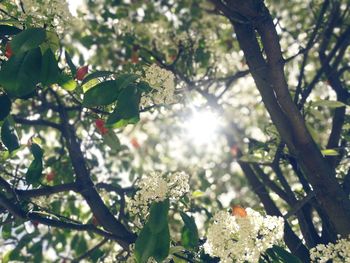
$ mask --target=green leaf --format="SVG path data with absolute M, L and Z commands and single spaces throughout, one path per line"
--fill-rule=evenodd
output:
M 157 242 L 153 251 L 152 256 L 157 262 L 161 262 L 169 255 L 170 243 L 170 236 L 168 224 L 162 230 L 162 231 L 157 234 L 156 238 Z
M 152 91 L 152 89 L 150 85 L 147 82 L 143 81 L 139 81 L 141 82 L 137 83 L 137 88 L 142 92 L 147 93 L 151 91 Z
M 119 95 L 117 104 L 114 110 L 110 115 L 107 120 L 106 125 L 107 126 L 118 128 L 126 126 L 128 124 L 136 124 L 139 120 L 139 106 L 141 95 L 136 86 L 131 84 L 128 88 L 122 90 Z
M 27 183 L 31 184 L 35 184 L 39 183 L 42 176 L 42 172 L 43 168 L 42 159 L 34 159 L 31 163 L 26 173 L 26 179 Z
M 3 124 L 1 128 L 1 139 L 3 143 L 9 151 L 10 152 L 12 152 L 20 147 L 17 136 L 15 130 L 8 120 L 9 119 L 6 119 Z
M 18 33 L 22 31 L 18 28 L 13 26 L 5 25 L 0 25 L 0 36 L 3 37 L 5 36 L 18 34 Z
M 43 155 L 43 151 L 39 145 L 34 143 L 33 143 L 30 148 L 32 155 L 33 153 L 34 159 L 30 165 L 26 173 L 26 181 L 30 184 L 35 184 L 39 183 L 42 176 L 43 165 L 42 160 Z
M 70 56 L 68 52 L 66 51 L 65 50 L 65 55 L 66 61 L 71 71 L 72 75 L 73 76 L 77 75 L 76 74 L 77 69 L 75 65 L 74 65 Z
M 51 49 L 47 49 L 42 58 L 42 64 L 40 77 L 41 79 L 41 83 L 44 85 L 49 85 L 53 84 L 57 82 L 60 76 L 60 72 L 57 61 L 54 54 Z
M 194 219 L 183 212 L 180 212 L 182 218 L 185 224 L 182 230 L 181 236 L 182 244 L 185 248 L 189 249 L 193 248 L 192 249 L 197 247 L 199 242 L 198 230 L 195 222 Z
M 135 243 L 135 256 L 138 263 L 146 263 L 151 255 L 152 257 L 157 242 L 156 237 L 157 236 L 153 235 L 148 225 L 146 224 L 140 232 L 138 237 Z
M 97 79 L 93 79 L 89 81 L 81 86 L 83 90 L 83 93 L 85 93 L 90 89 L 94 87 L 101 82 Z
M 155 202 L 151 205 L 149 218 L 147 223 L 150 228 L 151 232 L 154 234 L 160 233 L 167 225 L 168 223 L 169 200 L 169 199 L 159 202 Z
M 44 53 L 49 49 L 50 49 L 54 52 L 58 50 L 59 48 L 59 40 L 58 36 L 55 32 L 47 31 L 46 32 L 46 36 L 45 40 L 40 46 L 42 53 Z
M 91 80 L 96 79 L 94 78 L 107 77 L 115 73 L 111 71 L 97 71 L 95 72 L 94 72 L 86 76 L 83 80 L 81 84 L 82 85 L 83 85 Z
M 12 227 L 12 223 L 8 223 L 3 225 L 1 235 L 4 240 L 6 240 L 10 238 L 11 236 Z
M 64 89 L 69 91 L 73 91 L 77 86 L 77 84 L 75 80 L 70 76 L 66 74 L 62 73 L 61 75 L 60 73 L 58 80 L 58 84 Z
M 39 47 L 40 44 L 44 42 L 46 36 L 45 31 L 44 29 L 40 28 L 30 28 L 23 31 L 14 37 L 10 44 L 12 49 L 14 52 L 16 54 L 28 51 L 35 48 Z
M 86 107 L 92 107 L 111 104 L 112 103 L 118 98 L 120 91 L 120 90 L 115 80 L 107 80 L 109 81 L 102 82 L 90 89 L 84 94 L 83 105 Z
M 287 263 L 302 263 L 302 261 L 297 257 L 293 255 L 287 251 L 283 248 L 279 246 L 274 245 L 274 246 L 266 251 L 269 256 L 269 257 L 273 257 L 277 256 L 280 261 L 280 262 Z
M 135 82 L 139 77 L 138 75 L 134 74 L 120 74 L 116 79 L 117 84 L 119 89 L 121 90 L 126 88 L 131 84 Z
M 322 150 L 321 153 L 325 156 L 338 156 L 339 154 L 337 150 L 333 149 L 324 149 L 326 150 Z
M 110 147 L 113 152 L 119 152 L 121 149 L 121 143 L 117 135 L 112 131 L 111 131 L 104 135 L 103 134 L 103 139 L 105 144 L 106 144 Z
M 312 101 L 312 105 L 315 107 L 320 106 L 331 108 L 335 108 L 347 106 L 345 103 L 339 101 L 323 100 L 318 100 L 313 102 Z
M 41 53 L 39 48 L 37 48 L 27 52 L 12 56 L 3 66 L 0 72 L 0 83 L 8 94 L 15 97 L 19 97 L 24 96 L 29 94 L 35 90 L 36 86 L 40 81 L 41 65 Z
M 7 117 L 11 110 L 11 101 L 7 95 L 5 94 L 1 95 L 0 96 L 0 121 L 4 120 Z
M 35 143 L 33 143 L 30 148 L 30 150 L 33 155 L 35 159 L 42 159 L 43 155 L 43 151 L 39 145 Z

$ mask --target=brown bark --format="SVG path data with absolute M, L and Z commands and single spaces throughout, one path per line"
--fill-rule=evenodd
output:
M 284 60 L 282 55 L 278 37 L 272 18 L 262 1 L 254 0 L 245 1 L 245 0 L 228 1 L 228 5 L 222 6 L 216 6 L 221 10 L 225 8 L 225 14 L 233 11 L 240 14 L 246 18 L 246 23 L 239 23 L 228 17 L 231 21 L 234 27 L 240 47 L 243 51 L 252 75 L 259 90 L 263 101 L 281 137 L 286 143 L 290 151 L 297 159 L 309 182 L 312 186 L 317 200 L 324 209 L 339 234 L 346 236 L 350 233 L 350 201 L 336 180 L 333 169 L 322 155 L 318 147 L 312 138 L 306 127 L 305 122 L 296 105 L 293 101 L 290 95 L 284 72 Z M 260 49 L 256 34 L 260 35 L 266 57 L 265 59 Z

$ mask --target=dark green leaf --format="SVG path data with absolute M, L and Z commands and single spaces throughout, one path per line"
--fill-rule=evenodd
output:
M 23 31 L 14 37 L 10 44 L 12 49 L 14 52 L 16 54 L 28 51 L 35 48 L 39 47 L 40 44 L 44 42 L 46 36 L 45 31 L 44 29 L 40 28 L 30 28 Z
M 33 153 L 34 159 L 27 170 L 26 177 L 26 181 L 30 184 L 35 184 L 39 183 L 42 176 L 43 165 L 42 160 L 43 155 L 43 151 L 39 145 L 34 143 L 33 143 L 30 148 L 32 155 Z
M 47 49 L 45 53 L 42 58 L 41 77 L 41 83 L 44 85 L 50 85 L 56 83 L 57 83 L 58 80 L 60 75 L 60 72 L 57 61 L 54 54 L 51 49 Z
M 72 75 L 73 76 L 77 75 L 76 74 L 77 69 L 75 65 L 74 65 L 70 56 L 68 52 L 66 51 L 65 50 L 65 55 L 66 61 L 71 71 Z
M 19 97 L 24 96 L 29 94 L 35 90 L 36 86 L 40 81 L 41 63 L 41 53 L 39 48 L 27 52 L 12 56 L 3 66 L 0 72 L 0 83 L 8 94 L 15 97 Z
M 273 247 L 266 250 L 266 254 L 275 262 L 292 263 L 301 263 L 302 261 L 297 257 L 293 255 L 283 248 L 279 246 L 274 245 Z
M 184 226 L 182 230 L 181 236 L 182 244 L 184 247 L 188 249 L 197 247 L 199 242 L 198 230 L 195 222 L 193 218 L 194 217 L 189 217 L 189 216 L 182 212 L 180 212 L 180 213 L 185 225 Z
M 42 159 L 43 155 L 43 151 L 39 145 L 35 143 L 31 143 L 33 144 L 31 145 L 30 150 L 33 155 L 35 159 Z
M 155 202 L 151 205 L 149 218 L 147 223 L 150 228 L 151 232 L 154 234 L 160 233 L 167 226 L 168 222 L 169 201 L 169 199 L 167 199 L 161 202 Z
M 94 72 L 86 76 L 83 80 L 81 84 L 82 85 L 83 85 L 93 79 L 103 77 L 107 77 L 115 73 L 111 71 L 97 71 L 95 72 Z
M 27 183 L 31 184 L 35 184 L 39 183 L 42 176 L 42 170 L 43 168 L 42 159 L 34 159 L 30 165 L 26 173 L 26 179 Z
M 107 80 L 109 81 L 102 82 L 90 89 L 85 93 L 83 101 L 83 105 L 86 107 L 92 107 L 96 106 L 107 105 L 113 103 L 118 97 L 120 93 L 120 89 L 119 89 L 115 80 Z
M 157 242 L 155 246 L 154 251 L 152 254 L 152 256 L 157 262 L 161 262 L 168 256 L 170 247 L 170 236 L 169 229 L 168 225 L 165 226 L 161 232 L 158 233 L 156 237 Z
M 132 74 L 121 74 L 123 75 L 118 76 L 115 81 L 116 81 L 119 89 L 121 90 L 127 87 L 131 84 L 135 82 L 138 78 L 138 75 Z
M 22 31 L 18 28 L 13 26 L 5 25 L 0 25 L 0 36 L 3 37 L 5 36 L 18 34 L 18 33 Z
M 151 257 L 154 251 L 157 242 L 156 237 L 157 236 L 153 235 L 150 229 L 147 224 L 146 224 L 140 232 L 138 237 L 135 243 L 135 256 L 138 263 L 144 263 L 148 261 L 149 257 Z
M 144 92 L 147 93 L 151 91 L 152 91 L 152 89 L 148 83 L 143 81 L 141 81 L 137 84 L 137 88 L 138 88 L 140 92 Z
M 7 119 L 6 119 L 3 124 L 1 128 L 1 139 L 3 143 L 9 151 L 10 152 L 12 152 L 20 147 L 16 133 L 13 127 L 13 125 L 12 127 Z
M 297 257 L 293 255 L 287 251 L 283 248 L 279 246 L 274 245 L 272 249 L 275 253 L 282 261 L 282 262 L 289 263 L 302 263 L 302 261 Z
M 10 238 L 11 237 L 12 223 L 8 223 L 3 225 L 1 235 L 4 240 L 6 240 Z
M 106 126 L 110 126 L 118 128 L 126 126 L 128 124 L 136 124 L 139 120 L 139 104 L 141 95 L 136 86 L 131 84 L 128 88 L 122 90 L 119 95 L 117 105 L 114 110 L 107 119 Z
M 7 95 L 5 94 L 1 95 L 0 96 L 0 121 L 4 120 L 7 117 L 11 110 L 11 101 Z

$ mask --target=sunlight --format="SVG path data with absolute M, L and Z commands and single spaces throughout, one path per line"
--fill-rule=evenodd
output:
M 189 120 L 185 123 L 188 136 L 193 142 L 194 144 L 199 145 L 207 144 L 213 141 L 217 132 L 219 124 L 218 116 L 212 112 L 207 110 L 202 111 L 194 111 L 192 115 Z

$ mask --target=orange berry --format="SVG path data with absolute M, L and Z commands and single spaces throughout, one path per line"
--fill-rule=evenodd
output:
M 246 217 L 247 215 L 247 213 L 245 209 L 238 205 L 234 205 L 232 208 L 232 215 L 238 217 Z

